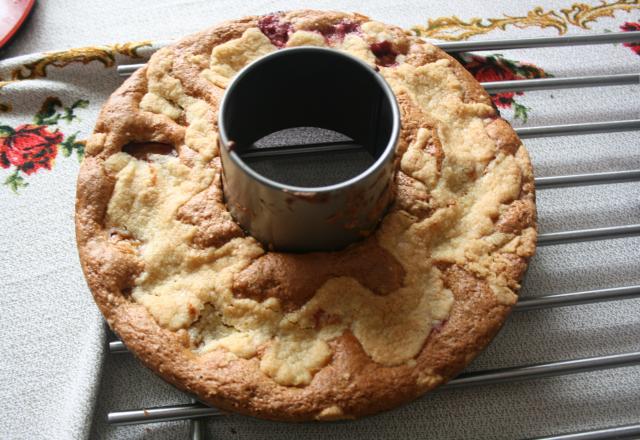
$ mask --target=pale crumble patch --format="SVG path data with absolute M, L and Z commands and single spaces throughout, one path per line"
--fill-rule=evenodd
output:
M 98 155 L 104 149 L 104 145 L 106 140 L 106 134 L 102 133 L 93 133 L 88 139 L 86 144 L 85 149 L 86 154 L 91 155 Z
M 174 120 L 179 118 L 182 114 L 182 110 L 164 98 L 156 94 L 150 93 L 146 93 L 140 103 L 140 108 L 143 110 L 159 114 L 163 114 Z
M 372 52 L 368 43 L 359 36 L 354 34 L 347 34 L 342 43 L 336 46 L 336 48 L 344 51 L 357 58 L 358 58 L 372 66 L 375 66 L 376 60 L 375 56 Z
M 515 254 L 522 257 L 526 257 L 532 255 L 535 249 L 536 231 L 535 227 L 529 227 L 521 232 L 519 236 L 514 238 L 510 245 L 513 245 L 512 249 Z M 508 248 L 505 247 L 504 251 L 509 252 Z
M 285 318 L 304 327 L 308 326 L 319 309 L 340 318 L 341 324 L 322 329 L 319 334 L 326 333 L 327 339 L 340 335 L 344 329 L 349 329 L 360 342 L 364 350 L 374 361 L 386 365 L 398 365 L 408 361 L 418 354 L 431 330 L 430 322 L 434 319 L 442 319 L 447 316 L 453 300 L 452 294 L 444 288 L 436 270 L 432 269 L 425 274 L 417 270 L 407 274 L 407 285 L 389 295 L 381 296 L 375 294 L 350 277 L 331 278 L 317 291 L 316 295 L 299 310 L 290 314 Z
M 336 405 L 332 405 L 323 409 L 316 417 L 317 420 L 328 421 L 336 420 L 340 420 L 345 418 L 345 414 L 342 408 Z
M 418 374 L 416 384 L 422 387 L 427 388 L 431 388 L 442 382 L 444 379 L 441 375 L 436 374 L 432 371 L 423 371 Z
M 259 347 L 269 341 L 273 333 L 269 326 L 253 331 L 243 331 L 247 326 L 240 321 L 227 317 L 210 305 L 207 305 L 199 320 L 189 327 L 189 335 L 192 344 L 196 347 L 195 351 L 202 354 L 219 349 L 224 349 L 238 357 L 247 359 L 255 356 Z
M 398 65 L 379 69 L 396 93 L 407 94 L 433 121 L 434 129 L 419 128 L 399 165 L 429 195 L 433 213 L 421 221 L 401 210 L 387 214 L 373 238 L 401 264 L 406 272 L 402 287 L 383 296 L 375 294 L 352 277 L 339 277 L 328 279 L 308 302 L 296 311 L 285 313 L 276 298 L 258 301 L 232 295 L 233 277 L 265 252 L 252 237 L 235 238 L 217 248 L 194 248 L 191 244 L 197 227 L 177 221 L 178 209 L 214 182 L 215 172 L 207 165 L 217 153 L 217 134 L 214 127 L 214 113 L 209 104 L 186 94 L 179 80 L 171 75 L 172 53 L 167 49 L 162 57 L 152 58 L 147 71 L 148 89 L 140 108 L 176 119 L 184 115 L 188 124 L 184 143 L 198 154 L 192 167 L 184 165 L 178 158 L 152 157 L 147 163 L 121 152 L 106 160 L 106 168 L 117 179 L 107 212 L 107 224 L 125 229 L 141 243 L 138 252 L 145 269 L 136 279 L 131 299 L 145 306 L 160 326 L 171 330 L 186 329 L 195 354 L 219 350 L 228 353 L 229 359 L 260 357 L 260 370 L 280 385 L 307 386 L 317 372 L 331 361 L 332 353 L 328 342 L 350 330 L 369 357 L 381 365 L 413 365 L 434 326 L 448 318 L 454 300 L 452 292 L 446 288 L 435 262 L 465 265 L 476 276 L 484 278 L 501 303 L 512 304 L 516 297 L 505 276 L 495 275 L 495 251 L 526 255 L 531 252 L 536 229 L 532 227 L 519 235 L 495 232 L 494 222 L 505 205 L 518 198 L 527 157 L 503 155 L 484 129 L 486 118 L 494 113 L 489 105 L 464 102 L 464 88 L 445 58 L 417 68 L 404 63 L 402 55 L 397 58 Z M 234 75 L 250 62 L 277 49 L 258 28 L 248 28 L 240 37 L 216 46 L 208 60 L 193 60 L 208 67 L 199 74 L 216 86 L 225 88 Z M 368 42 L 354 32 L 333 43 L 335 48 L 347 52 L 374 66 L 377 62 Z M 290 35 L 287 46 L 327 46 L 321 33 L 300 30 Z M 394 40 L 398 34 L 376 21 L 361 25 L 366 38 L 375 41 Z M 432 135 L 440 139 L 444 156 L 440 173 L 438 159 L 426 148 Z M 330 406 L 316 416 L 322 419 L 342 418 L 342 408 Z M 418 378 L 418 385 L 429 386 L 443 379 L 427 372 Z M 315 319 L 319 311 L 333 315 L 337 319 L 319 328 Z M 91 146 L 97 151 L 105 140 L 96 137 Z
M 396 93 L 406 93 L 432 118 L 436 121 L 437 131 L 445 154 L 456 175 L 465 176 L 467 169 L 473 168 L 478 175 L 496 154 L 496 144 L 487 134 L 484 128 L 484 117 L 493 114 L 494 110 L 489 105 L 464 102 L 464 95 L 461 82 L 450 67 L 450 60 L 443 59 L 416 68 L 408 64 L 402 64 L 395 68 L 382 69 L 382 73 Z
M 331 357 L 331 351 L 325 341 L 316 338 L 310 331 L 298 331 L 276 337 L 268 347 L 260 362 L 261 371 L 273 378 L 277 383 L 296 386 L 305 385 L 310 383 L 314 373 L 327 364 Z
M 162 56 L 158 57 L 158 61 L 154 63 L 148 63 L 147 68 L 147 80 L 148 94 L 155 94 L 173 103 L 173 105 L 179 105 L 179 101 L 185 97 L 182 86 L 179 80 L 172 76 L 171 73 L 173 66 L 173 54 L 169 48 L 165 48 L 158 51 Z
M 493 280 L 489 280 L 489 286 L 496 297 L 501 304 L 510 306 L 514 305 L 517 301 L 517 294 L 510 288 L 502 284 L 505 280 L 499 280 L 495 281 Z
M 210 82 L 214 85 L 220 88 L 225 89 L 227 88 L 231 80 L 218 74 L 209 69 L 204 69 L 200 74 L 200 76 Z
M 191 325 L 188 329 L 188 333 L 191 344 L 201 352 L 210 351 L 209 347 L 217 346 L 220 340 L 237 333 L 236 329 L 230 326 L 225 325 L 222 319 L 222 315 L 211 306 L 207 304 L 202 311 L 198 320 Z
M 218 142 L 218 136 L 213 127 L 214 114 L 206 102 L 202 100 L 192 100 L 186 108 L 186 117 L 189 124 L 185 132 L 185 144 L 194 150 L 200 153 L 200 158 L 204 163 L 208 162 L 217 154 Z
M 377 42 L 392 40 L 394 39 L 394 34 L 389 31 L 389 27 L 383 23 L 376 21 L 369 21 L 361 25 L 362 32 L 367 35 Z
M 301 30 L 295 32 L 290 36 L 286 46 L 289 47 L 308 46 L 323 47 L 327 46 L 325 38 L 319 33 L 310 31 Z
M 206 353 L 221 348 L 226 350 L 241 358 L 249 359 L 256 355 L 258 347 L 268 340 L 268 338 L 263 336 L 240 332 L 234 332 L 226 336 L 214 339 L 202 348 L 201 353 Z
M 188 56 L 184 58 L 190 63 L 196 65 L 208 65 L 210 60 L 210 58 L 209 58 L 204 55 L 188 55 Z
M 481 255 L 489 253 L 497 248 L 491 241 L 483 239 L 494 232 L 494 220 L 498 217 L 500 205 L 509 203 L 518 197 L 520 190 L 520 175 L 517 171 L 517 165 L 513 156 L 503 156 L 496 159 L 465 195 L 459 198 L 457 202 L 459 216 L 454 224 L 446 232 L 448 240 L 444 241 L 433 249 L 432 255 L 436 260 L 462 265 L 469 261 L 474 261 Z M 417 230 L 424 230 L 423 224 L 419 223 L 414 226 Z
M 169 296 L 159 296 L 144 294 L 141 295 L 139 291 L 134 292 L 134 299 L 143 305 L 149 310 L 156 321 L 162 326 L 171 330 L 177 330 L 182 328 L 186 328 L 196 320 L 204 306 L 201 300 L 195 296 L 190 292 L 181 291 Z
M 414 141 L 409 146 L 406 152 L 402 157 L 400 166 L 402 171 L 422 183 L 426 188 L 430 190 L 435 187 L 438 179 L 438 168 L 437 159 L 426 151 L 427 145 L 431 135 L 428 129 L 424 128 L 419 128 Z
M 230 79 L 238 73 L 241 69 L 252 61 L 277 49 L 263 33 L 257 28 L 249 28 L 244 32 L 240 38 L 228 41 L 215 47 L 212 52 L 209 69 L 202 75 L 207 79 L 213 83 L 223 88 L 227 86 Z
M 496 297 L 499 303 L 506 305 L 513 305 L 517 300 L 517 296 L 514 292 L 514 289 L 519 288 L 519 285 L 511 286 L 509 280 L 500 269 L 500 262 L 492 255 L 485 255 L 480 257 L 477 261 L 470 261 L 466 266 L 469 271 L 478 277 L 486 280 L 492 292 Z M 497 249 L 502 246 L 496 246 Z
M 184 113 L 188 124 L 185 134 L 185 144 L 198 153 L 198 158 L 203 164 L 209 162 L 217 153 L 217 133 L 213 128 L 214 113 L 208 104 L 203 100 L 185 94 L 181 81 L 171 75 L 173 60 L 173 55 L 169 49 L 160 49 L 166 52 L 165 56 L 160 58 L 158 62 L 148 64 L 147 73 L 148 92 L 141 101 L 147 104 L 146 110 L 167 114 L 177 114 L 178 110 Z

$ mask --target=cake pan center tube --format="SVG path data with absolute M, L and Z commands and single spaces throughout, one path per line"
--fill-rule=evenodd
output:
M 395 154 L 400 128 L 400 114 L 393 92 L 379 73 L 367 64 L 345 53 L 330 49 L 311 47 L 299 47 L 279 50 L 256 60 L 238 73 L 225 92 L 219 111 L 219 137 L 223 174 L 223 188 L 226 204 L 234 219 L 252 236 L 274 250 L 300 252 L 337 250 L 369 235 L 376 227 L 392 200 Z M 340 141 L 291 145 L 261 146 L 259 141 L 273 134 L 302 127 L 340 134 Z

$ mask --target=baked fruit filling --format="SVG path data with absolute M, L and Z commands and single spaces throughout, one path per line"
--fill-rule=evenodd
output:
M 458 64 L 440 50 L 398 29 L 355 14 L 297 11 L 241 20 L 159 51 L 106 111 L 87 147 L 89 158 L 79 180 L 78 239 L 86 275 L 94 291 L 112 289 L 111 299 L 97 299 L 113 328 L 126 330 L 115 309 L 133 304 L 142 305 L 168 340 L 178 341 L 189 354 L 183 362 L 204 362 L 209 356 L 240 367 L 228 370 L 229 377 L 249 370 L 254 380 L 285 388 L 322 388 L 325 397 L 305 397 L 314 407 L 291 417 L 335 418 L 372 412 L 418 395 L 460 371 L 494 335 L 517 298 L 518 283 L 536 246 L 535 211 L 532 170 L 527 153 L 510 126 L 497 116 L 488 96 Z M 228 212 L 223 200 L 216 128 L 217 105 L 231 78 L 249 62 L 280 48 L 307 45 L 329 47 L 346 52 L 378 68 L 397 96 L 403 117 L 394 185 L 395 201 L 374 235 L 339 252 L 298 254 L 270 252 L 240 229 Z M 365 408 L 376 393 L 363 392 L 343 403 L 336 390 L 359 389 L 367 384 L 352 378 L 380 371 L 393 375 L 402 396 Z M 232 403 L 245 411 L 278 418 L 287 417 L 258 403 Z M 127 122 L 109 123 L 109 108 L 128 107 Z M 87 193 L 103 187 L 103 208 L 95 210 Z M 97 280 L 105 278 L 114 265 L 120 274 L 109 288 Z M 186 373 L 175 373 L 170 380 L 193 390 Z M 209 401 L 219 404 L 226 391 L 213 390 Z M 158 369 L 151 354 L 142 356 L 151 367 Z

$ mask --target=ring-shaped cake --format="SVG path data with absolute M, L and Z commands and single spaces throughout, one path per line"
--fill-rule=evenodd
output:
M 499 117 L 486 92 L 458 62 L 436 47 L 401 30 L 356 14 L 305 10 L 230 21 L 181 40 L 159 51 L 115 92 L 102 109 L 78 177 L 76 216 L 77 242 L 85 276 L 100 309 L 113 330 L 145 365 L 176 386 L 219 408 L 276 420 L 327 420 L 353 418 L 385 410 L 420 396 L 458 374 L 492 339 L 515 304 L 520 281 L 536 243 L 534 179 L 528 154 L 509 124 Z M 395 93 L 401 111 L 402 127 L 397 152 L 392 204 L 375 233 L 338 252 L 290 254 L 270 251 L 237 226 L 224 204 L 216 127 L 218 106 L 228 81 L 249 62 L 280 48 L 306 45 L 323 46 L 345 51 L 378 68 Z

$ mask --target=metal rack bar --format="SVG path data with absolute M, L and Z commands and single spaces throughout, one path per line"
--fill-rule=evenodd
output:
M 526 298 L 520 299 L 514 307 L 513 311 L 522 312 L 540 309 L 580 305 L 583 304 L 640 298 L 640 285 L 602 289 L 586 291 L 547 295 L 530 298 Z
M 578 242 L 633 236 L 640 234 L 640 224 L 627 225 L 608 227 L 558 232 L 538 234 L 538 246 L 552 245 Z
M 640 31 L 634 31 L 632 32 L 617 32 L 589 35 L 570 36 L 558 37 L 546 37 L 515 39 L 509 39 L 463 42 L 438 42 L 437 45 L 443 50 L 449 53 L 453 53 L 473 51 L 507 50 L 512 49 L 555 47 L 570 46 L 607 44 L 625 42 L 636 42 L 640 41 Z
M 527 380 L 545 378 L 591 371 L 616 368 L 640 364 L 640 352 L 627 353 L 547 363 L 525 366 L 513 367 L 466 373 L 462 374 L 438 389 L 449 389 L 475 385 L 484 385 L 509 382 L 520 380 Z
M 223 414 L 218 410 L 199 403 L 188 403 L 190 404 L 173 405 L 169 406 L 110 412 L 107 417 L 108 424 L 121 425 L 140 424 L 164 421 L 170 421 L 190 419 L 205 417 L 220 416 Z
M 469 386 L 495 384 L 523 380 L 538 379 L 571 374 L 630 366 L 640 364 L 640 352 L 632 352 L 630 353 L 618 354 L 524 366 L 482 371 L 462 374 L 438 389 L 445 390 Z M 222 415 L 217 409 L 200 404 L 186 404 L 144 409 L 112 412 L 108 414 L 108 423 L 118 425 L 147 423 L 188 419 Z
M 633 424 L 631 425 L 627 425 L 607 428 L 589 431 L 584 431 L 546 437 L 540 437 L 530 440 L 614 440 L 618 440 L 636 438 L 640 438 L 640 424 Z
M 205 421 L 200 419 L 194 419 L 190 421 L 190 440 L 205 440 L 206 436 L 205 431 Z
M 118 354 L 129 353 L 128 349 L 126 347 L 123 342 L 119 340 L 114 340 L 116 341 L 110 341 L 108 344 L 108 349 L 109 353 L 114 354 Z
M 133 64 L 121 65 L 117 66 L 117 71 L 118 75 L 122 77 L 126 77 L 130 76 L 137 70 L 145 65 L 144 63 L 141 63 L 137 64 Z
M 205 427 L 205 421 L 201 419 L 192 419 L 189 421 L 190 429 L 190 440 L 205 440 L 206 436 Z M 191 399 L 191 403 L 197 403 L 197 399 Z
M 627 171 L 621 171 L 570 175 L 542 177 L 535 178 L 535 183 L 536 189 L 556 188 L 570 186 L 577 186 L 601 184 L 609 184 L 627 182 L 640 180 L 640 170 L 629 170 Z
M 597 87 L 623 85 L 635 85 L 640 84 L 640 74 L 625 74 L 594 76 L 559 78 L 550 78 L 530 79 L 506 81 L 482 82 L 481 84 L 488 93 L 492 94 L 511 91 L 533 91 L 574 88 Z
M 524 39 L 508 39 L 466 42 L 433 42 L 446 52 L 451 53 L 474 51 L 502 50 L 528 48 L 553 47 L 606 44 L 625 42 L 640 42 L 640 31 L 608 33 L 580 36 L 556 37 L 528 38 Z M 117 71 L 120 76 L 129 76 L 145 64 L 131 64 L 118 66 Z
M 640 119 L 635 119 L 631 120 L 626 120 L 599 122 L 554 125 L 550 126 L 524 127 L 514 128 L 519 137 L 524 139 L 531 138 L 580 135 L 600 133 L 607 133 L 640 130 Z
M 310 144 L 290 145 L 271 147 L 263 147 L 257 148 L 253 147 L 240 154 L 243 159 L 248 159 L 266 157 L 293 155 L 316 153 L 339 152 L 365 150 L 362 145 L 356 144 L 352 141 L 337 141 L 335 142 L 329 142 Z

